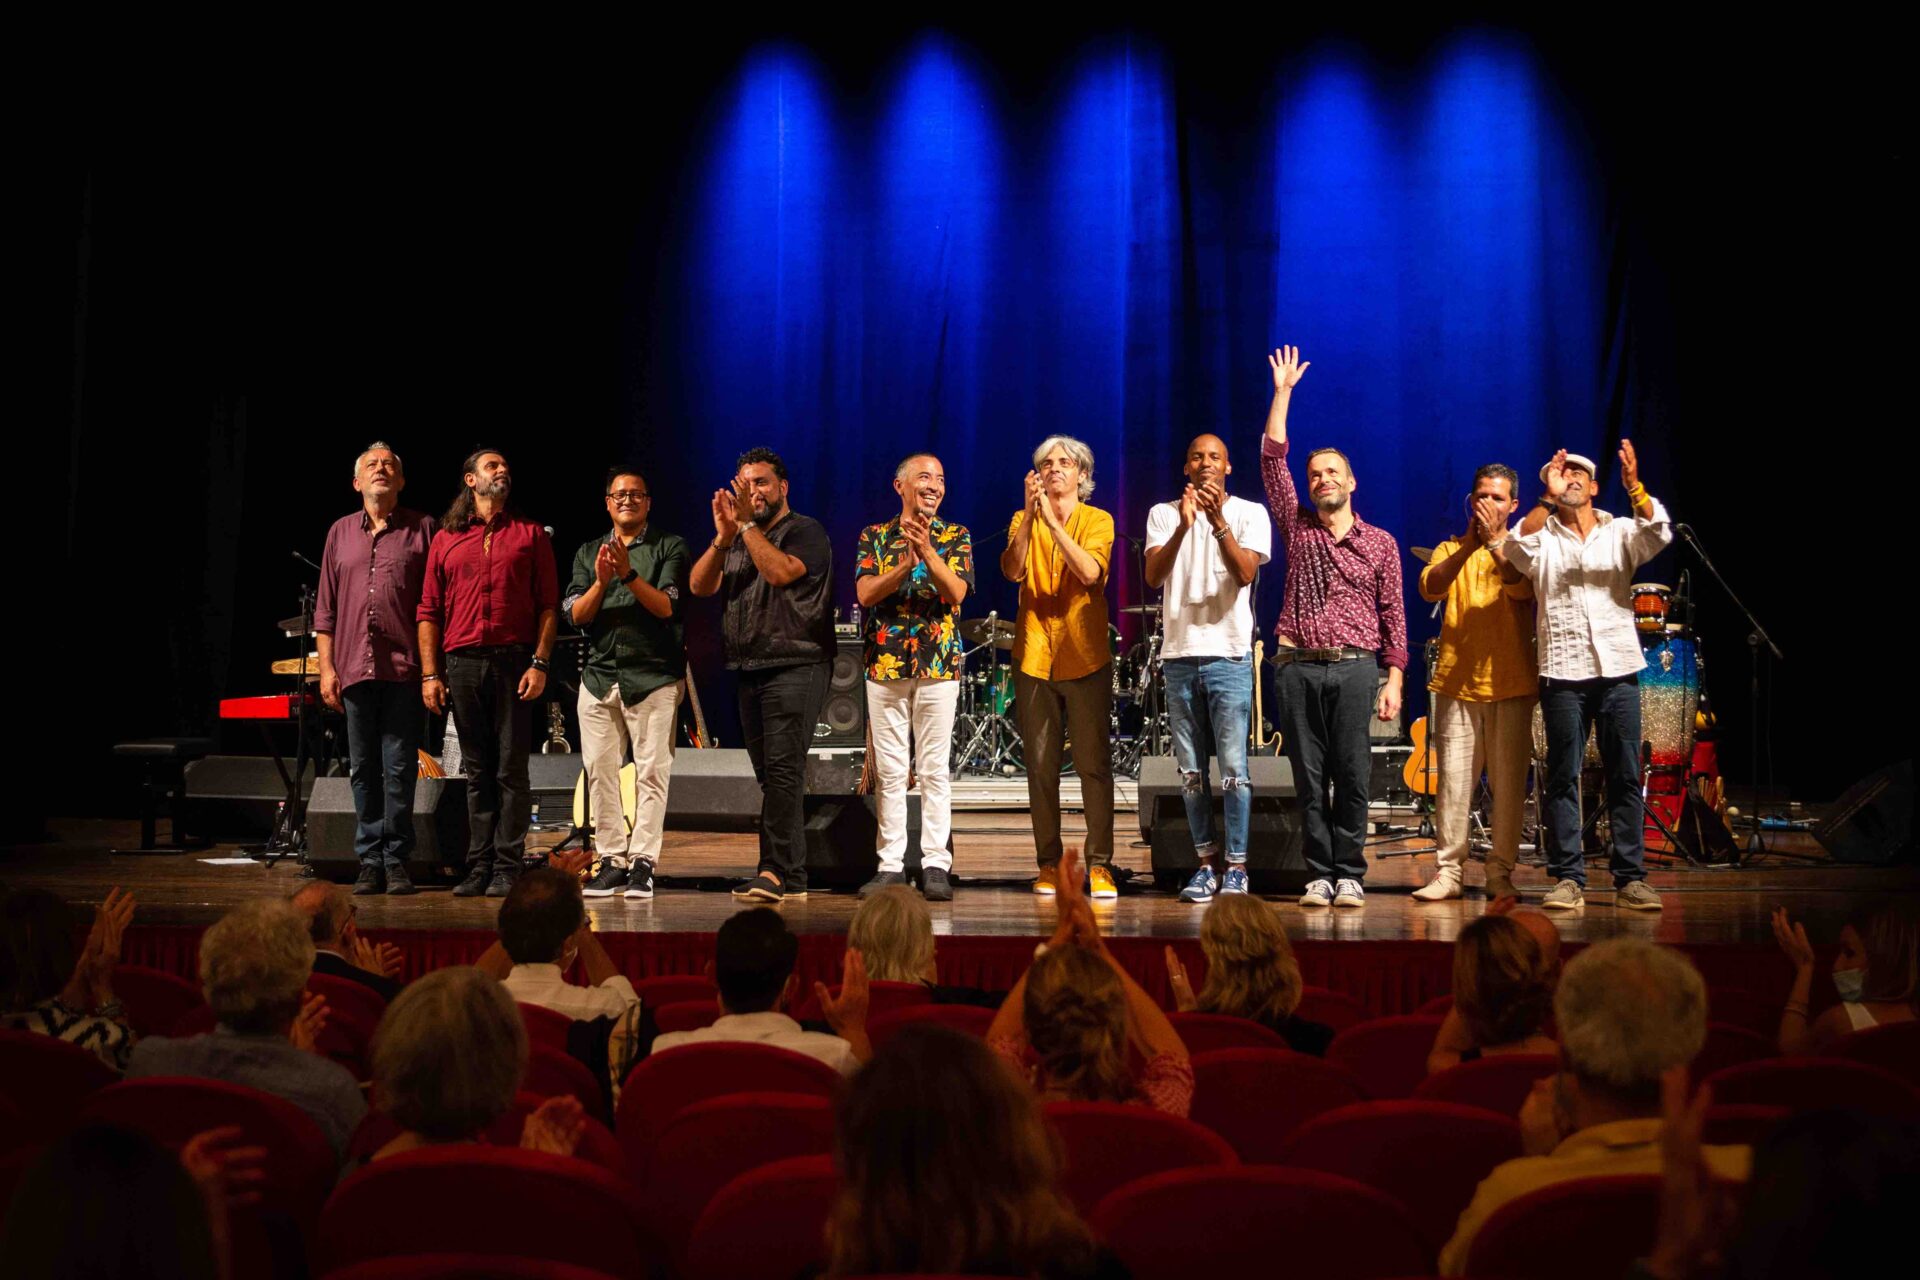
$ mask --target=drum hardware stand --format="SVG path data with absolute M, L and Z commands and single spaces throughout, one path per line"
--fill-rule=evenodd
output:
M 313 614 L 316 603 L 316 589 L 304 581 L 300 588 L 302 633 L 295 642 L 299 661 L 292 677 L 293 705 L 296 709 L 296 746 L 294 766 L 286 800 L 282 803 L 275 825 L 267 840 L 259 846 L 243 847 L 242 852 L 261 858 L 270 869 L 289 853 L 297 851 L 299 864 L 307 866 L 306 800 L 301 784 L 309 754 L 309 724 L 319 718 L 319 709 L 309 709 L 305 703 L 305 650 L 313 635 Z M 321 728 L 320 751 L 314 762 L 316 782 L 331 762 L 330 732 Z M 293 557 L 319 572 L 319 567 L 295 550 Z
M 1760 739 L 1763 734 L 1761 680 L 1763 646 L 1774 662 L 1784 662 L 1784 655 L 1759 621 L 1734 592 L 1712 561 L 1694 530 L 1689 525 L 1676 522 L 1673 527 L 1735 607 L 1745 618 L 1750 628 L 1747 638 L 1750 660 L 1749 774 L 1752 802 L 1751 826 L 1747 846 L 1736 854 L 1734 864 L 1737 868 L 1743 860 L 1738 853 L 1750 855 L 1769 853 L 1763 832 L 1759 764 Z M 1763 730 L 1770 739 L 1770 721 Z

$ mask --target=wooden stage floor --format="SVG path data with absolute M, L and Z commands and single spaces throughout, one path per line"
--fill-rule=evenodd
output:
M 1816 938 L 1830 943 L 1849 914 L 1891 894 L 1920 905 L 1920 872 L 1770 858 L 1748 868 L 1702 868 L 1657 863 L 1650 881 L 1664 893 L 1665 909 L 1657 914 L 1616 909 L 1604 865 L 1590 864 L 1587 904 L 1582 911 L 1555 917 L 1569 942 L 1629 935 L 1696 944 L 1769 942 L 1771 909 L 1785 904 Z M 134 891 L 141 923 L 204 925 L 253 894 L 289 894 L 303 882 L 298 864 L 215 866 L 202 859 L 234 855 L 233 845 L 168 857 L 113 856 L 110 848 L 139 841 L 135 823 L 75 819 L 53 823 L 53 841 L 0 852 L 0 884 L 44 886 L 77 903 L 96 903 L 115 884 Z M 1052 904 L 1031 894 L 1032 839 L 1023 812 L 956 813 L 956 901 L 932 906 L 935 931 L 942 935 L 1042 935 L 1052 930 Z M 1432 854 L 1379 857 L 1426 843 L 1403 840 L 1371 850 L 1367 906 L 1354 910 L 1304 910 L 1290 898 L 1272 898 L 1295 939 L 1452 941 L 1461 924 L 1484 911 L 1478 862 L 1469 869 L 1467 898 L 1429 905 L 1409 896 L 1433 874 Z M 667 832 L 657 895 L 653 900 L 589 899 L 596 929 L 611 932 L 706 932 L 738 908 L 725 889 L 752 870 L 758 838 L 751 833 Z M 1194 937 L 1202 911 L 1150 890 L 1149 861 L 1133 813 L 1116 818 L 1116 869 L 1139 873 L 1117 902 L 1097 905 L 1102 924 L 1115 936 Z M 410 897 L 357 899 L 362 926 L 377 929 L 490 928 L 498 901 L 454 898 L 443 888 Z M 796 933 L 843 934 L 858 900 L 846 891 L 815 894 L 780 907 Z M 1544 870 L 1522 866 L 1516 878 L 1526 896 L 1536 902 L 1548 886 Z M 1805 836 L 1789 836 L 1780 850 L 1818 855 L 1818 847 Z M 552 845 L 557 833 L 535 833 L 534 848 Z M 1084 833 L 1067 816 L 1069 842 Z

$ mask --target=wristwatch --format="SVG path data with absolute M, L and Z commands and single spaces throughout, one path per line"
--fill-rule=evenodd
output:
M 620 584 L 624 586 L 629 585 L 639 576 L 637 569 L 630 568 L 626 574 L 618 580 Z

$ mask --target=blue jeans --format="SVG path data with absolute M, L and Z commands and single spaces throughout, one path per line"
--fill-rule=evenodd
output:
M 413 804 L 424 718 L 419 681 L 364 680 L 341 690 L 346 720 L 351 785 L 356 814 L 355 853 L 363 869 L 405 868 L 414 847 Z
M 1228 863 L 1246 862 L 1252 795 L 1246 768 L 1254 669 L 1250 653 L 1236 657 L 1168 659 L 1163 666 L 1175 762 L 1183 777 L 1183 799 L 1192 840 L 1203 860 L 1220 847 L 1215 843 L 1208 757 L 1218 757 L 1222 777 L 1222 806 L 1225 829 L 1225 858 Z
M 1546 829 L 1550 875 L 1585 886 L 1579 782 L 1586 741 L 1591 726 L 1603 767 L 1610 836 L 1610 867 L 1616 888 L 1645 878 L 1642 801 L 1640 796 L 1641 710 L 1638 674 L 1579 681 L 1542 679 L 1540 704 L 1547 738 L 1547 771 L 1542 817 Z

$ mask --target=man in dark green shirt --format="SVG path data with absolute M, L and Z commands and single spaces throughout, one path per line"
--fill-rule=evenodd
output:
M 577 704 L 598 867 L 584 889 L 586 896 L 652 898 L 654 869 L 659 856 L 685 660 L 680 596 L 691 559 L 683 539 L 650 526 L 651 497 L 644 478 L 631 467 L 616 467 L 609 472 L 603 489 L 613 531 L 580 546 L 563 606 L 570 621 L 587 635 L 588 647 Z M 631 804 L 623 805 L 621 768 L 630 749 L 635 767 Z

